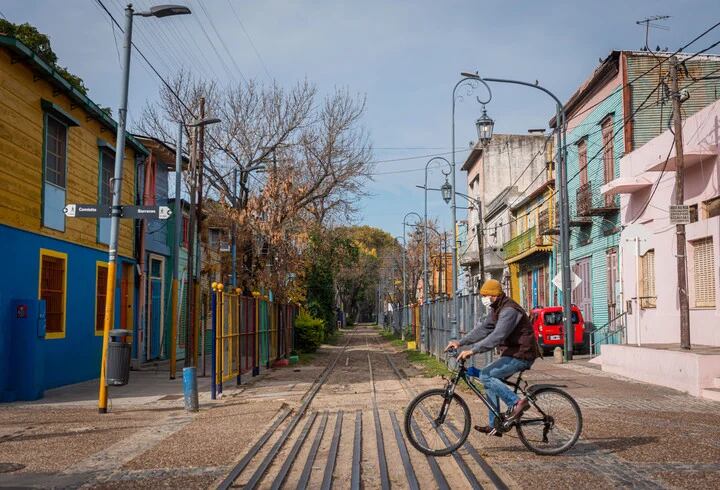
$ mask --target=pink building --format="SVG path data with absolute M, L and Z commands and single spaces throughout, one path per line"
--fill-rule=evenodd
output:
M 720 285 L 720 154 L 720 100 L 686 119 L 683 124 L 685 179 L 684 186 L 685 204 L 691 206 L 691 223 L 686 226 L 687 244 L 687 278 L 689 293 L 692 352 L 683 352 L 676 348 L 680 341 L 680 327 L 677 279 L 675 226 L 670 224 L 669 205 L 674 203 L 676 156 L 672 133 L 668 130 L 621 159 L 620 176 L 602 187 L 603 194 L 621 194 L 621 217 L 623 230 L 620 241 L 620 263 L 623 292 L 627 310 L 627 345 L 607 345 L 602 347 L 601 361 L 605 370 L 720 400 L 720 321 L 720 303 L 717 292 Z

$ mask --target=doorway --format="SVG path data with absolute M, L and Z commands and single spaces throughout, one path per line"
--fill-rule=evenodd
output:
M 149 257 L 149 263 L 147 319 L 147 359 L 158 359 L 161 354 L 162 334 L 164 322 L 164 270 L 165 260 L 163 257 L 151 254 Z

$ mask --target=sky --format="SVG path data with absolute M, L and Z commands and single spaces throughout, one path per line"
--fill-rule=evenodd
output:
M 252 78 L 267 83 L 272 79 L 288 87 L 303 79 L 316 83 L 322 93 L 341 86 L 368 99 L 364 123 L 374 147 L 374 176 L 358 206 L 357 223 L 380 227 L 394 235 L 401 235 L 403 218 L 409 212 L 423 213 L 423 191 L 415 186 L 423 184 L 425 163 L 435 154 L 451 158 L 451 92 L 462 71 L 478 71 L 482 76 L 538 81 L 565 101 L 613 49 L 639 49 L 644 43 L 644 29 L 635 22 L 655 14 L 672 16 L 660 23 L 667 29 L 651 29 L 649 45 L 675 50 L 720 20 L 719 0 L 526 1 L 498 0 L 435 1 L 327 0 L 173 0 L 192 9 L 193 15 L 161 19 L 136 17 L 133 30 L 135 42 L 164 77 L 183 67 L 223 83 Z M 29 22 L 49 36 L 60 63 L 84 79 L 91 98 L 101 106 L 110 106 L 116 115 L 120 92 L 122 36 L 95 0 L 0 0 L 0 16 L 16 23 Z M 552 101 L 541 93 L 524 87 L 496 85 L 486 111 L 495 121 L 495 133 L 526 133 L 529 128 L 546 128 L 553 111 Z M 466 175 L 460 171 L 470 143 L 476 139 L 474 124 L 482 109 L 472 96 L 457 103 L 456 124 L 457 183 L 459 192 L 466 192 Z M 128 119 L 136 120 L 145 104 L 157 97 L 160 81 L 137 55 L 132 56 Z M 436 192 L 428 193 L 428 216 L 450 229 L 450 209 Z M 720 39 L 720 27 L 687 49 L 697 51 Z M 122 0 L 101 0 L 122 24 Z M 429 186 L 439 187 L 445 180 L 438 167 L 428 173 Z M 169 1 L 138 0 L 133 3 L 138 10 Z M 458 209 L 458 217 L 463 220 L 466 210 Z

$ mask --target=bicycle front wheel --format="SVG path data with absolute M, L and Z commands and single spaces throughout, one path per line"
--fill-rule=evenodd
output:
M 537 454 L 544 455 L 555 455 L 565 452 L 574 446 L 581 434 L 583 422 L 580 409 L 576 401 L 567 393 L 557 388 L 551 387 L 537 389 L 530 397 L 531 406 L 522 416 L 516 425 L 518 435 L 523 444 L 530 450 Z
M 445 389 L 431 389 L 420 394 L 412 401 L 406 410 L 404 424 L 407 437 L 411 444 L 422 453 L 433 456 L 445 456 L 458 449 L 466 440 L 470 432 L 471 422 L 469 408 L 463 399 L 457 394 L 449 395 Z

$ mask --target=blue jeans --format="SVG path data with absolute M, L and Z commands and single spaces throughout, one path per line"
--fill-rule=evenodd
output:
M 497 402 L 498 396 L 508 407 L 512 407 L 518 402 L 519 398 L 510 387 L 501 381 L 522 370 L 530 369 L 532 362 L 519 359 L 507 356 L 503 356 L 479 370 L 473 367 L 467 369 L 467 374 L 478 378 L 484 386 L 488 401 L 499 412 L 500 408 Z M 489 425 L 493 428 L 495 416 L 493 412 L 489 410 Z

